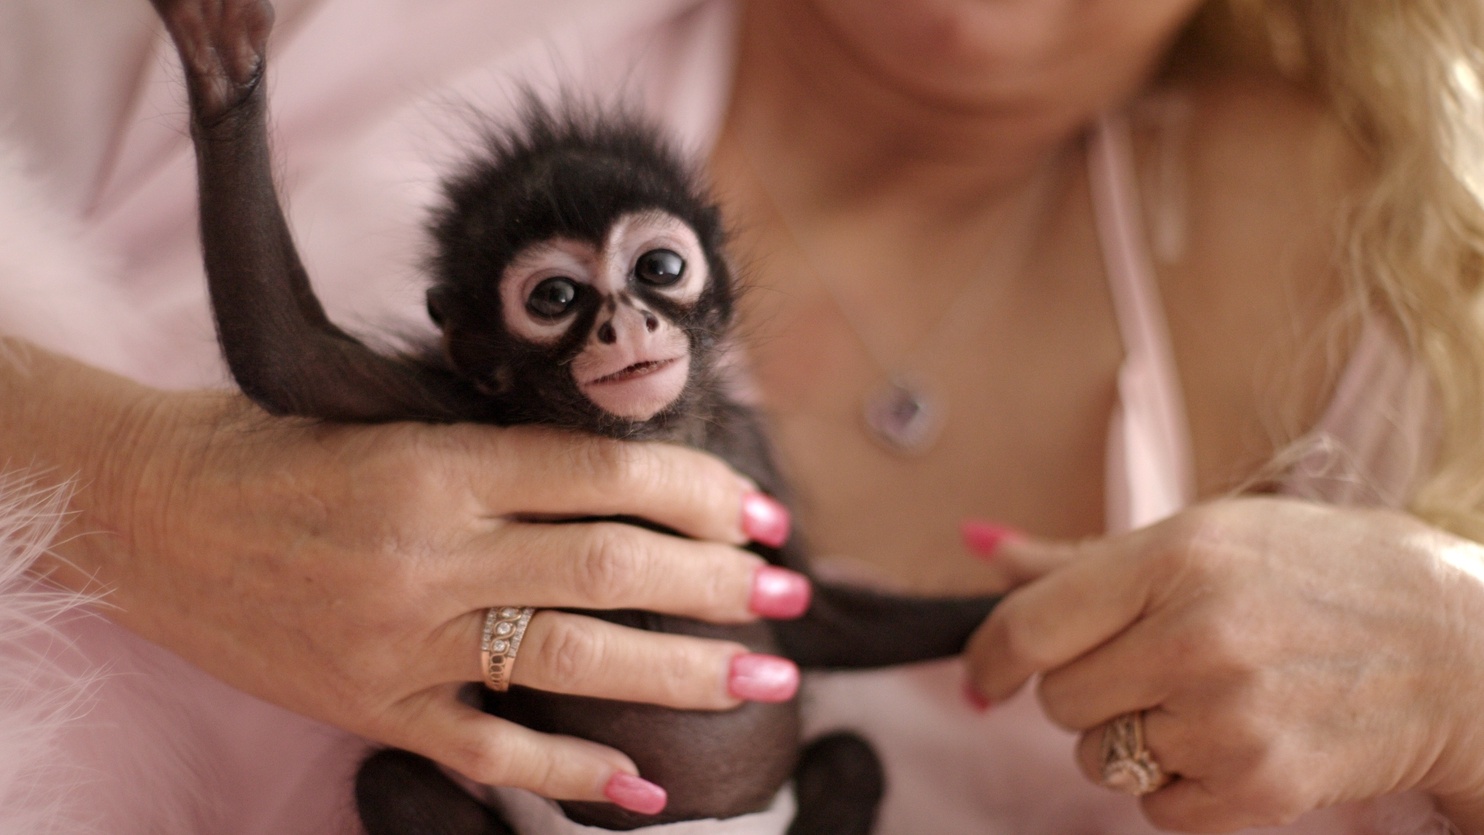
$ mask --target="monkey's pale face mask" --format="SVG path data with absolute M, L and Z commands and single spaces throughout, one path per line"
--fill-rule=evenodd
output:
M 667 213 L 642 212 L 624 215 L 615 222 L 600 246 L 567 238 L 545 241 L 522 252 L 508 266 L 499 286 L 506 325 L 510 333 L 537 344 L 554 344 L 568 337 L 570 329 L 587 319 L 582 312 L 597 308 L 588 333 L 569 369 L 578 388 L 595 406 L 617 417 L 638 421 L 649 420 L 681 396 L 689 376 L 691 347 L 685 331 L 666 312 L 690 307 L 699 298 L 709 278 L 706 257 L 695 234 L 688 225 Z

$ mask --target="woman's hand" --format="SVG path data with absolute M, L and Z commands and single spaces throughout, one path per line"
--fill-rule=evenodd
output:
M 991 701 L 1004 699 L 1039 672 L 1038 694 L 1051 720 L 1082 735 L 1076 757 L 1090 780 L 1101 780 L 1100 749 L 1105 723 L 1123 713 L 1145 711 L 1145 743 L 1164 771 L 1178 778 L 1141 800 L 1154 825 L 1182 831 L 1223 831 L 1289 820 L 1312 809 L 1414 788 L 1432 791 L 1462 826 L 1484 798 L 1484 722 L 1478 704 L 1484 685 L 1484 550 L 1397 512 L 1336 508 L 1283 499 L 1251 498 L 1214 502 L 1130 535 L 1066 546 L 1009 538 L 992 555 L 1013 574 L 1046 573 L 1010 594 L 972 641 L 968 653 L 972 686 Z
M 79 475 L 70 537 L 51 573 L 71 588 L 102 587 L 116 619 L 246 692 L 371 738 L 425 754 L 480 782 L 523 787 L 559 798 L 619 800 L 634 764 L 617 751 L 576 739 L 542 735 L 471 708 L 456 698 L 464 683 L 481 680 L 480 639 L 484 610 L 492 605 L 648 609 L 725 623 L 799 614 L 808 602 L 808 582 L 734 546 L 786 535 L 787 515 L 722 463 L 691 450 L 661 445 L 626 444 L 532 429 L 423 425 L 345 426 L 270 419 L 237 395 L 156 392 L 35 350 L 20 365 L 0 363 L 0 461 L 25 448 L 60 476 Z M 727 709 L 748 698 L 789 698 L 798 672 L 784 660 L 749 655 L 741 645 L 643 632 L 572 614 L 537 611 L 513 669 L 513 683 L 537 688 L 698 709 Z M 525 519 L 612 514 L 642 516 L 694 537 L 694 541 L 615 523 L 551 525 Z

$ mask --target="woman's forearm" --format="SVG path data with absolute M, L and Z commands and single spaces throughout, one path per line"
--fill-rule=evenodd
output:
M 116 586 L 127 549 L 122 545 L 133 527 L 124 518 L 132 486 L 139 483 L 137 451 L 145 422 L 138 418 L 154 406 L 147 387 L 13 338 L 0 337 L 0 467 L 21 471 L 49 486 L 67 485 L 70 495 L 64 527 L 51 550 L 36 566 L 58 584 L 75 591 L 104 591 Z
M 37 568 L 68 588 L 107 593 L 109 617 L 239 689 L 303 715 L 436 759 L 483 783 L 524 787 L 555 797 L 602 801 L 609 781 L 636 768 L 618 751 L 562 737 L 548 737 L 469 709 L 458 697 L 461 682 L 480 680 L 480 632 L 488 606 L 530 602 L 543 608 L 530 621 L 513 684 L 688 709 L 730 709 L 751 695 L 733 687 L 732 664 L 749 650 L 737 643 L 646 633 L 560 610 L 571 608 L 639 608 L 725 623 L 748 621 L 797 596 L 803 577 L 779 584 L 778 571 L 736 546 L 749 536 L 742 507 L 757 498 L 734 470 L 698 451 L 662 444 L 635 444 L 538 429 L 408 423 L 353 425 L 270 418 L 238 394 L 152 390 L 11 338 L 0 346 L 0 464 L 73 486 L 68 520 L 55 553 Z M 671 536 L 625 524 L 540 526 L 526 520 L 550 512 L 562 516 L 627 515 L 652 518 L 687 535 Z M 573 653 L 595 662 L 571 666 Z

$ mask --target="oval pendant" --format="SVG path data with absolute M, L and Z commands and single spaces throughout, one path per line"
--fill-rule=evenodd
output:
M 892 452 L 907 455 L 921 454 L 932 446 L 942 426 L 942 411 L 936 400 L 922 387 L 900 377 L 893 377 L 867 397 L 863 405 L 863 418 L 872 437 Z

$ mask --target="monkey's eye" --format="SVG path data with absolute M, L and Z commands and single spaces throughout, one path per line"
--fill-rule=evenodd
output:
M 676 284 L 684 274 L 685 260 L 676 252 L 666 249 L 653 249 L 641 255 L 635 265 L 634 274 L 639 280 L 652 286 L 664 287 Z
M 559 319 L 569 313 L 578 295 L 578 288 L 575 281 L 565 276 L 554 276 L 541 281 L 531 292 L 526 301 L 526 309 L 536 317 L 551 320 Z

